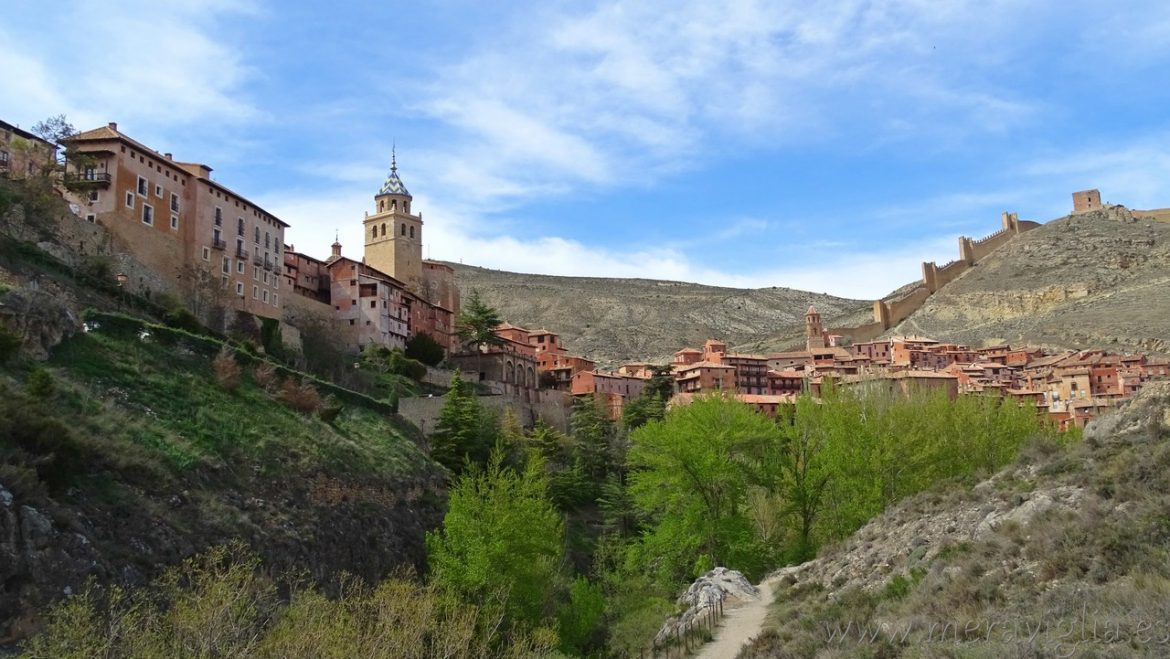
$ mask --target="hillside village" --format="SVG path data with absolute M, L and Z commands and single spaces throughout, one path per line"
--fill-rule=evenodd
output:
M 936 292 L 1016 236 L 1041 226 L 1005 211 L 1000 230 L 982 239 L 959 238 L 959 259 L 941 266 L 923 262 L 923 279 L 893 298 L 874 301 L 872 323 L 828 328 L 814 306 L 805 313 L 805 344 L 801 349 L 765 354 L 737 354 L 717 339 L 676 351 L 668 366 L 634 361 L 607 372 L 586 356 L 570 354 L 561 335 L 546 329 L 533 330 L 506 323 L 496 328 L 498 346 L 460 343 L 457 330 L 461 293 L 452 267 L 422 258 L 423 220 L 398 172 L 396 154 L 391 154 L 390 172 L 373 196 L 373 210 L 361 218 L 365 239 L 361 258 L 345 254 L 336 240 L 323 260 L 284 241 L 287 223 L 211 177 L 209 165 L 178 160 L 131 139 L 112 123 L 62 140 L 69 154 L 59 188 L 80 221 L 100 226 L 142 267 L 129 274 L 120 270 L 117 284 L 139 294 L 180 293 L 203 323 L 218 329 L 276 320 L 285 345 L 298 346 L 302 327 L 323 322 L 346 352 L 356 353 L 371 346 L 398 350 L 419 333 L 432 337 L 447 353 L 447 365 L 521 406 L 537 403 L 566 406 L 573 397 L 592 396 L 601 401 L 612 419 L 619 419 L 626 402 L 641 395 L 652 376 L 670 374 L 678 394 L 672 404 L 684 404 L 700 393 L 729 392 L 769 416 L 804 392 L 818 395 L 825 386 L 878 386 L 901 391 L 922 387 L 942 389 L 950 396 L 993 393 L 1018 399 L 1063 428 L 1080 427 L 1104 410 L 1132 397 L 1146 381 L 1170 375 L 1168 361 L 1140 354 L 1119 356 L 1102 350 L 1051 352 L 1024 346 L 969 347 L 918 336 L 887 336 L 890 330 L 921 307 Z M 2 121 L 3 135 L 0 166 L 9 177 L 34 176 L 45 163 L 55 162 L 58 145 Z M 1103 208 L 1098 190 L 1073 193 L 1073 213 L 1086 213 Z M 1166 210 L 1134 211 L 1137 215 L 1164 221 Z

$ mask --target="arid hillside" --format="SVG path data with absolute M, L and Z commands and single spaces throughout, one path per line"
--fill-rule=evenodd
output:
M 1001 342 L 1065 348 L 1101 347 L 1117 351 L 1170 352 L 1170 222 L 1149 218 L 1117 206 L 1058 219 L 1020 236 L 987 257 L 931 297 L 922 308 L 894 329 L 894 333 L 916 334 L 979 346 Z
M 569 349 L 604 363 L 635 359 L 665 361 L 675 351 L 685 346 L 698 346 L 707 338 L 720 338 L 737 347 L 757 343 L 765 337 L 798 331 L 803 325 L 803 316 L 809 305 L 815 305 L 831 325 L 868 321 L 872 303 L 779 287 L 756 289 L 737 289 L 678 282 L 632 279 L 561 277 L 504 272 L 452 263 L 464 296 L 475 289 L 510 322 L 531 328 L 541 328 L 563 334 Z
M 1170 382 L 1149 383 L 1130 404 L 1089 424 L 1082 440 L 1063 445 L 1039 440 L 1026 447 L 1016 462 L 983 482 L 943 484 L 892 506 L 846 540 L 823 550 L 816 560 L 778 570 L 766 583 L 774 586 L 774 600 L 762 631 L 738 656 L 742 659 L 816 657 L 1165 657 L 1170 639 L 1166 632 L 1170 583 L 1170 527 L 1167 523 L 1170 449 Z

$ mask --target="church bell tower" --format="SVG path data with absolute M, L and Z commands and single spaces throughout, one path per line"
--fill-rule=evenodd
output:
M 364 258 L 366 264 L 403 282 L 410 291 L 420 294 L 422 287 L 422 216 L 411 214 L 410 204 L 413 199 L 397 174 L 396 155 L 392 150 L 392 163 L 390 173 L 375 197 L 376 212 L 372 215 L 367 213 L 363 222 L 365 235 Z

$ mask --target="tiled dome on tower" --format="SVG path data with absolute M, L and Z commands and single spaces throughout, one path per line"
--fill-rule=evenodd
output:
M 392 165 L 390 173 L 380 189 L 378 195 L 398 195 L 412 197 L 397 174 L 396 160 L 396 156 L 392 151 Z

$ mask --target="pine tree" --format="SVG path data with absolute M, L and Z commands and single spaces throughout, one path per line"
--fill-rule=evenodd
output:
M 496 420 L 494 416 L 485 413 L 475 396 L 471 386 L 462 379 L 460 371 L 456 371 L 440 413 L 435 433 L 430 438 L 432 458 L 455 473 L 461 473 L 468 462 L 481 465 L 486 463 L 494 443 Z

